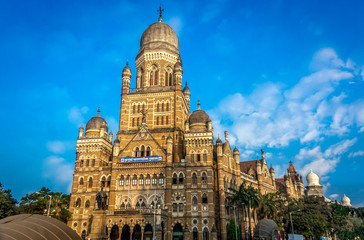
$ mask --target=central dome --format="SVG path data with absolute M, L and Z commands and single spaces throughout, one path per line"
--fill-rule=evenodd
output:
M 319 183 L 319 178 L 317 174 L 316 174 L 311 170 L 309 174 L 308 174 L 306 178 L 308 185 L 309 186 L 321 185 Z
M 171 51 L 177 54 L 179 54 L 179 47 L 178 38 L 176 34 L 172 28 L 167 24 L 162 22 L 157 22 L 152 24 L 146 29 L 142 35 L 140 42 L 140 48 L 139 53 L 140 53 L 145 50 L 163 49 Z

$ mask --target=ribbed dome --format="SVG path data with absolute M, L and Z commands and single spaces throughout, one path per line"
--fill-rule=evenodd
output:
M 176 34 L 172 28 L 167 24 L 162 22 L 157 22 L 152 24 L 146 29 L 142 35 L 140 42 L 140 48 L 139 53 L 143 51 L 143 50 L 162 49 L 168 50 L 173 52 L 179 54 L 179 45 L 178 38 Z
M 186 85 L 183 90 L 183 94 L 186 95 L 190 96 L 191 94 L 189 87 L 187 86 L 187 82 Z
M 122 77 L 127 76 L 125 75 L 131 76 L 131 70 L 129 66 L 128 67 L 128 62 L 127 62 L 125 67 L 124 68 L 122 73 Z
M 312 169 L 309 174 L 306 177 L 306 181 L 307 179 L 308 186 L 320 185 L 319 182 L 319 176 L 316 174 L 312 172 Z
M 346 206 L 351 206 L 350 202 L 350 198 L 348 198 L 344 193 L 344 195 L 341 200 L 343 205 Z
M 175 63 L 174 68 L 174 72 L 183 72 L 182 62 L 181 62 L 179 58 L 178 61 Z
M 98 110 L 98 112 L 97 116 L 91 118 L 86 125 L 86 133 L 89 130 L 100 130 L 101 126 L 105 131 L 106 132 L 108 132 L 108 125 L 104 119 L 105 118 L 100 117 L 100 110 Z
M 211 121 L 209 117 L 206 112 L 200 109 L 196 109 L 198 110 L 193 111 L 189 119 L 189 124 L 191 125 L 200 123 L 201 124 L 205 124 L 209 121 Z

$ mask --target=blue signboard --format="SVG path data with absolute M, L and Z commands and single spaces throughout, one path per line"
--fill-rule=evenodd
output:
M 124 163 L 141 162 L 145 162 L 162 161 L 163 159 L 163 157 L 161 156 L 151 156 L 147 157 L 132 157 L 124 158 L 120 158 L 120 163 Z

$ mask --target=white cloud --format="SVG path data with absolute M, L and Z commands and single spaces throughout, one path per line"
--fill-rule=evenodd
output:
M 328 196 L 333 199 L 337 199 L 339 196 L 339 194 L 332 194 Z
M 73 123 L 78 127 L 82 124 L 84 123 L 84 116 L 88 111 L 88 107 L 85 106 L 81 108 L 75 107 L 71 108 L 68 113 L 68 117 L 69 121 Z
M 359 127 L 360 131 L 364 131 L 364 99 L 360 99 L 355 102 L 343 104 L 348 96 L 338 88 L 343 80 L 347 82 L 354 78 L 353 73 L 344 66 L 355 66 L 352 62 L 346 64 L 339 58 L 334 50 L 329 48 L 318 51 L 315 55 L 311 65 L 316 67 L 316 72 L 302 78 L 293 86 L 289 88 L 283 88 L 281 84 L 268 82 L 258 86 L 250 95 L 243 95 L 239 93 L 228 96 L 220 102 L 219 106 L 209 112 L 216 133 L 222 134 L 225 129 L 230 132 L 232 137 L 236 137 L 236 144 L 249 149 L 266 146 L 273 147 L 282 147 L 287 146 L 293 141 L 299 140 L 302 144 L 322 141 L 325 137 L 334 135 L 341 136 L 348 133 L 352 127 Z
M 75 147 L 75 143 L 70 141 L 51 141 L 46 144 L 47 149 L 51 152 L 55 154 L 61 154 L 65 152 L 66 150 L 71 149 Z
M 361 151 L 354 152 L 349 154 L 349 157 L 351 157 L 364 156 L 364 151 L 360 150 Z
M 44 162 L 43 168 L 43 177 L 48 179 L 52 179 L 60 183 L 61 184 L 68 184 L 72 181 L 73 173 L 73 168 L 72 164 L 67 163 L 64 158 L 57 156 L 53 155 L 46 158 Z

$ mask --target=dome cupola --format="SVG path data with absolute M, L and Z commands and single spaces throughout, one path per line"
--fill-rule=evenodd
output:
M 183 90 L 183 94 L 186 96 L 191 96 L 191 93 L 189 87 L 187 85 L 187 81 L 186 84 Z
M 140 47 L 139 54 L 145 50 L 151 50 L 162 49 L 170 51 L 179 55 L 179 45 L 178 38 L 176 34 L 172 28 L 167 24 L 162 22 L 161 17 L 158 22 L 151 24 L 143 33 L 140 42 Z
M 126 65 L 123 70 L 122 73 L 122 74 L 123 79 L 126 75 L 127 76 L 131 77 L 131 70 L 128 64 L 128 60 L 126 64 Z
M 193 112 L 190 116 L 189 121 L 190 129 L 206 129 L 207 127 L 208 122 L 211 122 L 210 118 L 207 113 L 203 110 L 200 109 L 200 103 L 198 100 L 198 109 L 194 111 Z
M 342 205 L 344 206 L 348 206 L 351 207 L 350 201 L 350 197 L 349 199 L 344 193 L 344 195 L 341 200 L 342 201 Z
M 102 128 L 106 134 L 107 136 L 108 129 L 108 125 L 104 119 L 105 118 L 100 117 L 100 108 L 99 106 L 97 116 L 91 118 L 86 125 L 86 136 L 89 135 L 99 135 L 100 129 Z
M 319 182 L 319 176 L 312 171 L 312 168 L 310 172 L 306 177 L 306 178 L 308 186 L 316 186 L 320 185 Z

